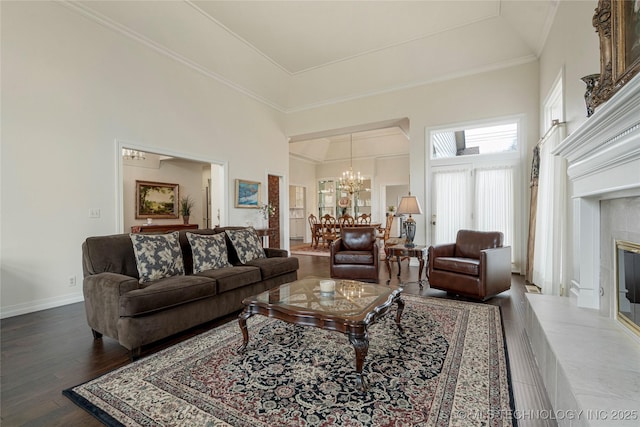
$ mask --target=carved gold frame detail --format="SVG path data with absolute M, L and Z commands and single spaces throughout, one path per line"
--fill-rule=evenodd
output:
M 583 79 L 587 85 L 587 91 L 584 96 L 587 107 L 587 116 L 591 116 L 597 106 L 608 100 L 640 71 L 640 57 L 628 58 L 627 52 L 628 35 L 635 30 L 629 26 L 630 22 L 640 19 L 640 11 L 633 16 L 632 2 L 621 0 L 599 0 L 592 22 L 599 36 L 600 46 L 600 74 L 585 76 Z

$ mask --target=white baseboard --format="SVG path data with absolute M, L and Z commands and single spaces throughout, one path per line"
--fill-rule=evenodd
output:
M 84 301 L 83 295 L 74 293 L 58 297 L 44 299 L 0 308 L 0 319 L 2 319 L 16 316 L 53 308 Z

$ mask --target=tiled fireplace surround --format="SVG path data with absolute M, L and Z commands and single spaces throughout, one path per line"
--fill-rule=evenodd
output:
M 559 425 L 575 426 L 640 426 L 640 339 L 621 325 L 616 318 L 614 271 L 614 247 L 616 238 L 640 243 L 640 74 L 596 111 L 593 115 L 560 144 L 553 152 L 567 159 L 572 201 L 573 217 L 568 223 L 573 229 L 573 268 L 569 297 L 527 294 L 528 313 L 527 333 Z

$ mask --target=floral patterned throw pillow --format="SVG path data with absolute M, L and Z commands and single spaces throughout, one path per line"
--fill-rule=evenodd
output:
M 204 235 L 188 232 L 185 233 L 192 250 L 193 258 L 193 267 L 194 273 L 198 273 L 207 270 L 233 266 L 228 262 L 227 248 L 225 240 L 225 234 L 221 233 L 212 235 Z
M 260 240 L 253 228 L 245 228 L 247 229 L 229 230 L 225 231 L 231 241 L 241 263 L 245 264 L 255 259 L 266 257 Z
M 185 274 L 183 258 L 178 238 L 179 234 L 178 232 L 163 234 L 138 234 L 134 233 L 130 234 L 133 246 L 139 277 L 139 283 L 142 284 L 163 278 Z

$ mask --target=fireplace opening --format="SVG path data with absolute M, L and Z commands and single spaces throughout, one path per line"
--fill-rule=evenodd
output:
M 617 310 L 618 319 L 627 327 L 640 336 L 640 244 L 620 240 L 616 240 L 616 262 Z

